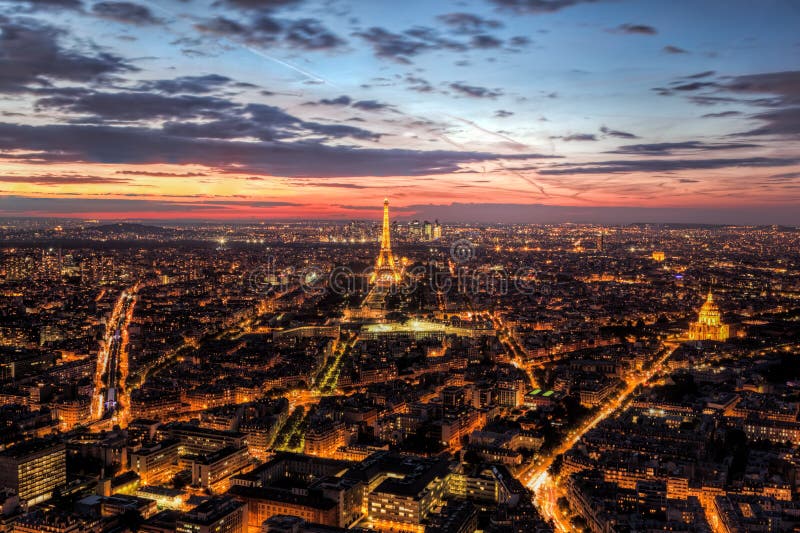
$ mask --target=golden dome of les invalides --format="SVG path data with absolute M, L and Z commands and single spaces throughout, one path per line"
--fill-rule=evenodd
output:
M 722 342 L 728 339 L 730 335 L 729 325 L 722 323 L 721 318 L 721 312 L 717 303 L 714 299 L 710 289 L 706 300 L 702 306 L 699 313 L 698 320 L 690 325 L 689 336 L 689 340 L 709 340 Z

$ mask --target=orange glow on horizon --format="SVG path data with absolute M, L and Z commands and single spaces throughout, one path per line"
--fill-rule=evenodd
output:
M 704 172 L 688 171 L 676 172 L 668 178 L 641 173 L 566 176 L 541 175 L 531 171 L 522 175 L 499 168 L 490 173 L 478 171 L 430 176 L 412 176 L 340 178 L 294 178 L 224 172 L 199 165 L 117 165 L 78 163 L 38 164 L 4 161 L 0 166 L 0 173 L 7 178 L 1 185 L 3 194 L 29 198 L 62 199 L 75 208 L 30 209 L 18 215 L 104 219 L 209 219 L 232 220 L 261 219 L 332 219 L 377 218 L 382 210 L 375 199 L 391 193 L 394 216 L 401 219 L 414 216 L 416 205 L 485 204 L 523 204 L 574 207 L 725 208 L 790 205 L 794 200 L 779 189 L 753 189 L 754 171 L 767 176 L 776 169 L 737 168 Z M 104 201 L 121 201 L 115 209 L 103 209 Z

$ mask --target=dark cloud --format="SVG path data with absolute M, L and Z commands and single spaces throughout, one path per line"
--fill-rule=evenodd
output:
M 532 42 L 531 39 L 525 36 L 515 36 L 510 39 L 509 43 L 513 46 L 517 47 L 521 47 L 529 45 Z
M 142 5 L 130 2 L 120 2 L 102 1 L 93 5 L 92 11 L 96 16 L 128 24 L 139 25 L 147 25 L 160 24 L 162 21 L 155 17 L 148 7 Z
M 658 87 L 651 89 L 664 97 L 673 95 L 677 92 L 693 92 L 708 89 L 715 90 L 720 87 L 719 83 L 712 81 L 687 81 L 687 78 L 683 78 L 670 82 L 669 87 Z M 700 95 L 692 95 L 688 98 L 706 99 L 709 103 L 705 105 L 714 105 L 710 102 L 717 100 L 722 101 L 736 101 L 736 99 L 725 99 L 707 94 Z
M 83 4 L 81 0 L 7 0 L 10 2 L 24 5 L 29 11 L 45 11 L 53 9 L 63 9 L 82 10 Z
M 666 53 L 673 54 L 686 54 L 689 52 L 688 51 L 679 47 L 671 45 L 666 45 L 668 46 L 664 46 L 662 50 Z
M 480 86 L 469 85 L 462 82 L 454 82 L 449 84 L 449 87 L 458 93 L 462 95 L 474 98 L 488 98 L 493 99 L 503 95 L 502 89 L 491 89 Z
M 174 201 L 127 198 L 75 198 L 53 197 L 36 197 L 16 195 L 0 197 L 0 214 L 54 214 L 109 213 L 139 213 L 143 212 L 156 213 L 178 213 L 191 212 L 196 215 L 202 212 L 218 212 L 225 209 L 239 207 L 261 208 L 292 207 L 303 205 L 289 202 L 275 201 L 252 201 L 200 199 L 196 201 L 178 200 Z
M 299 203 L 284 201 L 263 201 L 241 200 L 203 200 L 201 203 L 205 205 L 220 206 L 232 206 L 258 208 L 287 207 L 298 207 L 304 205 Z
M 639 137 L 634 134 L 628 132 L 617 130 L 613 130 L 606 127 L 607 126 L 601 126 L 600 131 L 605 135 L 613 137 L 631 139 L 635 139 Z
M 352 103 L 352 99 L 348 96 L 342 95 L 338 97 L 333 99 L 320 99 L 317 103 L 322 105 L 343 106 L 348 106 Z
M 742 113 L 738 111 L 734 111 L 730 110 L 732 111 L 727 111 L 715 113 L 704 114 L 701 118 L 719 118 L 736 116 L 740 116 Z
M 415 56 L 431 48 L 430 44 L 416 39 L 412 39 L 407 36 L 391 32 L 379 27 L 372 27 L 366 31 L 354 33 L 371 45 L 376 56 L 402 63 L 409 63 L 408 58 Z
M 456 51 L 466 51 L 469 47 L 463 43 L 443 37 L 436 29 L 423 26 L 417 26 L 403 32 L 406 35 L 418 39 L 428 44 L 431 49 L 446 49 Z
M 436 18 L 447 26 L 455 33 L 471 35 L 481 33 L 493 29 L 498 29 L 503 27 L 503 23 L 498 20 L 488 19 L 470 13 L 457 12 L 440 15 Z
M 608 152 L 613 153 L 639 155 L 672 155 L 683 152 L 714 151 L 738 149 L 751 148 L 756 148 L 761 145 L 748 143 L 706 143 L 699 141 L 686 141 L 684 142 L 672 142 L 645 144 L 637 144 L 621 146 L 616 150 Z
M 565 8 L 585 3 L 593 3 L 598 0 L 490 0 L 488 1 L 501 9 L 508 10 L 521 14 L 533 14 L 552 13 Z
M 117 56 L 103 52 L 87 54 L 63 48 L 58 40 L 64 35 L 61 31 L 50 26 L 35 23 L 28 20 L 21 22 L 0 18 L 0 92 L 25 92 L 37 87 L 46 87 L 53 81 L 64 81 L 88 83 L 101 81 L 114 74 L 135 70 L 128 62 Z
M 279 21 L 269 16 L 263 15 L 256 18 L 253 22 L 251 27 L 251 31 L 261 34 L 266 34 L 269 36 L 281 32 L 284 28 Z
M 763 122 L 762 126 L 733 135 L 740 136 L 749 136 L 774 135 L 793 136 L 800 135 L 800 71 L 782 71 L 734 76 L 721 77 L 714 81 L 673 82 L 669 88 L 657 88 L 660 94 L 669 95 L 677 91 L 692 92 L 700 90 L 710 90 L 706 93 L 689 95 L 688 99 L 698 105 L 737 104 L 770 108 L 770 110 L 750 115 L 749 118 Z M 727 111 L 722 113 L 710 113 L 703 117 L 716 117 L 733 116 L 739 112 Z M 691 78 L 704 78 L 714 73 L 710 72 L 697 74 Z
M 409 85 L 408 89 L 418 92 L 422 93 L 426 93 L 433 92 L 434 89 L 430 82 L 418 76 L 411 75 L 407 75 L 404 79 Z
M 505 41 L 486 33 L 472 34 L 469 41 L 458 41 L 445 37 L 435 29 L 423 26 L 417 26 L 400 33 L 395 33 L 379 27 L 372 27 L 367 30 L 354 33 L 354 35 L 366 41 L 372 48 L 377 57 L 386 59 L 405 64 L 410 63 L 410 58 L 425 52 L 447 50 L 461 52 L 477 49 L 488 49 L 501 47 Z
M 657 30 L 653 27 L 648 25 L 640 24 L 622 24 L 613 30 L 614 33 L 631 34 L 649 35 L 653 35 L 657 34 Z
M 222 16 L 218 16 L 203 21 L 195 25 L 195 28 L 202 32 L 204 32 L 224 36 L 246 36 L 248 33 L 248 29 L 242 24 L 234 20 Z
M 553 137 L 555 138 L 559 138 L 563 140 L 568 142 L 573 141 L 596 141 L 597 139 L 594 134 L 572 134 L 567 136 L 559 137 Z
M 692 81 L 688 83 L 684 80 L 704 78 L 713 75 L 714 71 L 709 71 L 690 76 L 671 82 L 667 88 L 659 88 L 653 89 L 667 96 L 675 91 L 692 92 L 707 89 L 714 91 L 706 94 L 693 95 L 689 98 L 696 103 L 704 105 L 711 105 L 717 103 L 738 102 L 760 106 L 775 107 L 800 105 L 800 71 L 788 71 L 737 76 L 720 77 L 717 81 Z M 742 98 L 735 95 L 772 95 L 771 97 L 751 98 Z
M 26 152 L 3 156 L 20 160 L 24 158 L 52 161 L 73 161 L 127 164 L 148 164 L 159 163 L 204 165 L 233 172 L 293 177 L 310 177 L 413 176 L 450 173 L 459 170 L 462 164 L 504 160 L 524 160 L 546 157 L 538 154 L 504 154 L 462 151 L 428 151 L 393 149 L 368 149 L 342 145 L 330 146 L 314 142 L 244 142 L 215 139 L 201 139 L 170 134 L 164 130 L 144 127 L 120 127 L 81 125 L 58 125 L 36 126 L 0 123 L 0 151 L 13 151 Z
M 305 0 L 221 0 L 216 4 L 221 5 L 225 5 L 236 8 L 247 10 L 267 11 L 279 8 L 297 5 L 303 2 Z
M 710 71 L 705 71 L 691 75 L 685 76 L 686 79 L 698 79 L 713 76 L 716 72 L 712 70 Z
M 114 213 L 136 212 L 145 211 L 158 213 L 167 212 L 185 212 L 191 210 L 191 205 L 186 205 L 182 202 L 172 202 L 156 200 L 121 199 L 107 199 L 34 197 L 14 195 L 10 196 L 0 197 L 0 213 L 8 214 L 73 214 L 93 212 Z
M 753 157 L 751 158 L 710 159 L 651 159 L 602 161 L 578 165 L 566 164 L 557 166 L 558 168 L 541 169 L 537 172 L 542 175 L 612 174 L 617 173 L 646 172 L 663 172 L 685 170 L 703 170 L 742 167 L 775 167 L 795 165 L 800 163 L 800 158 L 777 158 Z
M 368 206 L 360 205 L 336 204 L 336 207 L 348 210 L 361 211 L 369 211 L 380 212 L 380 208 L 378 207 L 366 205 Z
M 63 112 L 86 115 L 90 121 L 102 122 L 109 121 L 140 121 L 164 119 L 183 119 L 217 117 L 222 111 L 231 110 L 236 106 L 231 102 L 217 97 L 187 95 L 167 96 L 149 92 L 99 92 L 87 90 L 88 91 L 70 91 L 64 94 L 42 98 L 36 101 L 36 110 L 58 110 Z
M 208 175 L 204 173 L 194 172 L 179 173 L 161 172 L 139 170 L 134 171 L 117 171 L 115 174 L 140 176 L 157 177 L 175 177 L 179 178 L 186 177 L 203 177 Z
M 486 49 L 497 48 L 503 45 L 503 41 L 497 38 L 487 34 L 474 35 L 470 41 L 470 45 L 475 48 Z
M 55 174 L 47 174 L 36 176 L 26 176 L 0 175 L 0 182 L 5 183 L 26 183 L 30 184 L 52 186 L 75 185 L 110 184 L 123 184 L 129 182 L 130 180 L 123 178 L 92 176 L 85 176 L 66 174 L 61 175 Z
M 226 140 L 251 138 L 263 141 L 270 141 L 294 137 L 298 133 L 300 122 L 287 114 L 285 121 L 276 116 L 274 121 L 254 120 L 247 117 L 232 117 L 202 122 L 190 122 L 186 121 L 166 122 L 163 126 L 163 130 L 167 135 L 191 139 L 203 139 Z
M 514 113 L 510 111 L 501 109 L 496 111 L 495 110 L 494 116 L 500 118 L 506 118 L 514 115 Z
M 352 107 L 362 110 L 367 111 L 375 111 L 387 109 L 392 107 L 390 105 L 376 100 L 361 100 L 352 104 Z
M 671 86 L 668 90 L 675 91 L 694 91 L 702 89 L 709 88 L 717 87 L 719 85 L 714 82 L 691 82 L 689 83 L 682 83 Z
M 348 183 L 314 180 L 298 180 L 302 185 L 307 185 L 317 187 L 351 189 L 361 189 L 378 188 L 378 185 L 369 185 L 354 183 Z
M 780 181 L 785 180 L 792 180 L 800 178 L 800 172 L 790 172 L 784 173 L 774 175 L 767 177 L 767 179 Z
M 357 139 L 375 141 L 379 140 L 381 136 L 380 134 L 352 126 L 340 124 L 323 124 L 315 122 L 303 122 L 302 127 L 309 130 L 313 134 L 321 135 L 325 137 L 338 139 L 347 137 Z
M 800 135 L 800 106 L 796 107 L 790 107 L 752 115 L 751 118 L 765 122 L 763 126 L 747 131 L 736 134 L 741 136 L 756 135 L 782 135 L 795 136 Z
M 203 123 L 173 122 L 165 124 L 164 128 L 167 133 L 180 136 L 213 139 L 227 139 L 254 138 L 264 141 L 288 139 L 312 134 L 335 139 L 348 137 L 357 139 L 374 141 L 380 139 L 380 134 L 352 126 L 337 124 L 323 124 L 299 119 L 276 107 L 262 104 L 250 104 L 226 117 L 218 120 Z
M 391 105 L 375 100 L 360 100 L 354 102 L 352 98 L 346 95 L 342 95 L 332 99 L 324 99 L 314 102 L 308 102 L 303 105 L 320 105 L 345 107 L 349 106 L 364 111 L 376 111 L 391 108 Z
M 311 51 L 330 51 L 335 50 L 345 45 L 346 41 L 325 27 L 320 21 L 310 18 L 306 18 L 290 21 L 280 21 L 268 15 L 262 14 L 247 22 L 242 22 L 225 17 L 219 16 L 199 22 L 194 26 L 202 32 L 234 39 L 251 45 L 262 46 L 269 46 L 280 42 L 286 46 Z
M 142 82 L 136 89 L 147 91 L 156 91 L 171 94 L 178 94 L 182 93 L 191 94 L 203 94 L 213 92 L 227 85 L 232 84 L 236 86 L 241 86 L 241 84 L 237 84 L 227 77 L 213 74 L 198 76 L 185 76 L 172 79 L 155 80 Z
M 779 99 L 774 105 L 800 105 L 800 70 L 737 76 L 733 77 L 727 82 L 722 84 L 721 88 L 728 92 L 751 94 L 769 94 L 778 95 Z
M 345 41 L 324 27 L 319 21 L 307 18 L 292 22 L 286 29 L 286 40 L 289 44 L 302 49 L 309 50 L 333 50 L 345 44 Z
M 350 138 L 373 141 L 380 139 L 380 134 L 352 126 L 306 121 L 291 115 L 277 107 L 261 104 L 244 105 L 225 99 L 212 96 L 184 95 L 168 95 L 151 92 L 135 92 L 131 91 L 103 92 L 80 89 L 55 89 L 48 91 L 50 95 L 36 101 L 37 110 L 53 110 L 80 116 L 69 121 L 76 124 L 133 123 L 164 121 L 164 131 L 175 136 L 217 139 L 234 139 L 253 138 L 265 141 L 314 135 L 332 139 Z
M 747 101 L 739 98 L 714 96 L 710 95 L 690 95 L 687 100 L 701 106 L 712 106 L 720 104 L 735 103 L 748 103 Z

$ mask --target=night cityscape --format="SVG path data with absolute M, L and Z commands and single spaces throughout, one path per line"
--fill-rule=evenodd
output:
M 382 0 L 0 0 L 0 359 L 0 533 L 633 533 L 800 532 L 800 6 L 791 0 L 669 2 L 621 0 L 488 0 L 391 2 Z

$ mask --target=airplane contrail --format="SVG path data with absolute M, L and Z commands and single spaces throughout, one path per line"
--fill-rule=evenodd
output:
M 512 143 L 517 146 L 523 148 L 527 148 L 527 145 L 519 142 L 512 138 L 494 131 L 492 131 L 482 127 L 476 123 L 472 121 L 459 117 L 447 114 L 444 115 L 450 118 L 462 122 L 471 126 L 480 131 L 497 137 Z
M 271 61 L 295 71 L 306 76 L 307 77 L 314 80 L 328 85 L 335 88 L 341 88 L 329 80 L 328 80 L 278 58 L 269 55 L 259 50 L 248 45 L 238 44 L 243 48 L 258 56 Z M 232 42 L 226 38 L 222 38 L 229 42 Z

